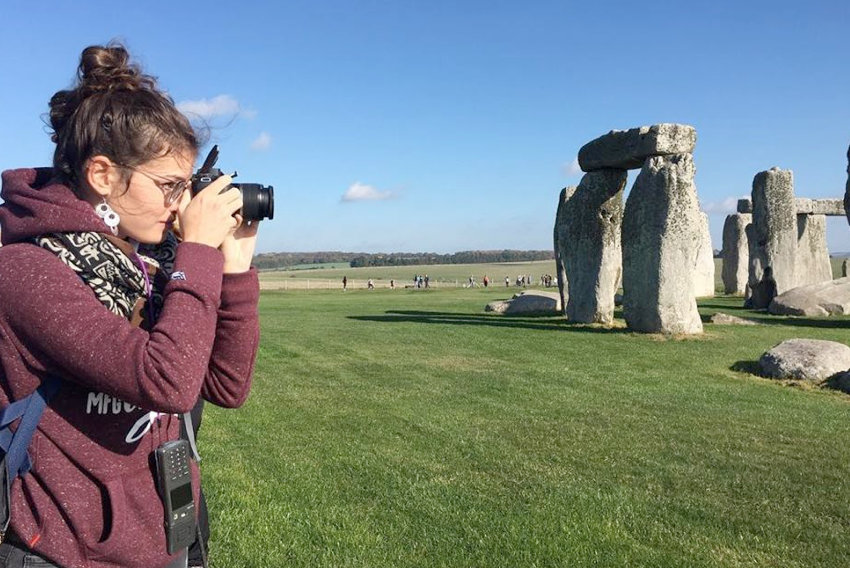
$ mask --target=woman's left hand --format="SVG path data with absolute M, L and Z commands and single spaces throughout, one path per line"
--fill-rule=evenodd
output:
M 259 220 L 245 221 L 239 213 L 234 216 L 238 222 L 236 229 L 227 235 L 222 243 L 220 249 L 224 255 L 224 274 L 230 274 L 246 272 L 250 267 L 256 245 Z

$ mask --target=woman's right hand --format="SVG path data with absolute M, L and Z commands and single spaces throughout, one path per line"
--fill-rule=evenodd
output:
M 232 187 L 226 191 L 221 191 L 233 182 L 231 176 L 222 175 L 192 198 L 189 191 L 184 192 L 177 211 L 180 229 L 184 242 L 193 242 L 207 245 L 218 249 L 224 240 L 238 225 L 238 221 L 234 216 L 242 207 L 242 196 L 239 190 Z

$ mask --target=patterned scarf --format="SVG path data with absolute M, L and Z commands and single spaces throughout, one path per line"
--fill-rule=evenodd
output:
M 132 245 L 114 237 L 94 232 L 45 234 L 35 239 L 36 244 L 50 251 L 75 272 L 92 290 L 100 302 L 113 313 L 132 321 L 134 314 L 141 312 L 142 318 L 152 317 L 154 321 L 146 322 L 148 329 L 158 316 L 163 304 L 162 291 L 173 269 L 174 258 L 176 253 L 177 238 L 170 232 L 164 242 L 157 245 L 145 245 L 134 251 Z M 143 307 L 149 297 L 151 301 L 146 313 Z M 146 290 L 149 281 L 152 289 Z

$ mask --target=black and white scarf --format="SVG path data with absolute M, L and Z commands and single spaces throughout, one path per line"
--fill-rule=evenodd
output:
M 139 246 L 138 251 L 134 251 L 132 245 L 101 233 L 91 232 L 70 232 L 43 235 L 35 239 L 36 244 L 52 252 L 88 285 L 102 304 L 112 312 L 129 320 L 137 309 L 139 301 L 150 300 L 149 315 L 155 320 L 161 310 L 163 302 L 162 290 L 173 269 L 173 264 L 178 242 L 175 236 L 169 232 L 166 239 L 161 244 Z M 151 289 L 146 290 L 149 282 Z

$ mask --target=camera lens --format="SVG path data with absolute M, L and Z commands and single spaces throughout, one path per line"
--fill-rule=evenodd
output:
M 265 218 L 273 219 L 274 213 L 274 188 L 271 186 L 264 186 L 260 184 L 252 183 L 241 183 L 232 185 L 241 191 L 243 202 L 242 215 L 245 220 L 261 220 Z

